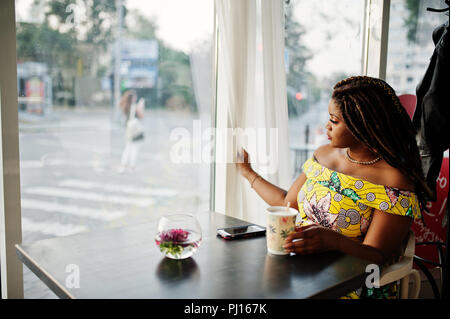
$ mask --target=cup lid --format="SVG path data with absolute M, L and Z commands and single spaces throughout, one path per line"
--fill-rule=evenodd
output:
M 269 214 L 283 216 L 290 216 L 298 214 L 298 210 L 295 209 L 291 207 L 288 208 L 284 206 L 271 206 L 266 209 L 268 213 Z

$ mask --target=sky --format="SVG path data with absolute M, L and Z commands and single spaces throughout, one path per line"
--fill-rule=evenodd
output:
M 126 0 L 127 7 L 131 9 L 138 9 L 144 15 L 150 18 L 155 18 L 158 26 L 157 35 L 173 48 L 179 49 L 188 52 L 193 44 L 200 42 L 205 39 L 211 39 L 214 20 L 214 0 Z
M 305 44 L 312 52 L 312 59 L 308 62 L 307 67 L 311 72 L 318 75 L 325 76 L 334 72 L 343 72 L 360 73 L 361 61 L 362 39 L 360 29 L 363 20 L 364 2 L 359 0 L 342 0 L 338 1 L 320 0 L 292 1 L 296 5 L 294 15 L 296 19 L 305 28 L 305 33 L 302 38 Z
M 313 57 L 308 63 L 309 70 L 317 75 L 324 76 L 334 72 L 359 72 L 361 60 L 361 42 L 359 25 L 362 21 L 363 0 L 342 0 L 338 1 L 322 0 L 293 0 L 296 9 L 294 13 L 296 18 L 305 28 L 305 34 L 302 39 L 310 49 Z M 156 20 L 158 27 L 157 36 L 165 41 L 165 43 L 173 48 L 187 52 L 204 40 L 211 38 L 213 25 L 214 0 L 123 0 L 129 9 L 136 9 L 145 16 Z M 30 6 L 33 0 L 16 0 L 17 20 L 40 19 L 34 15 L 30 15 Z
M 314 55 L 308 65 L 310 71 L 321 76 L 325 76 L 334 72 L 360 72 L 361 58 L 361 40 L 359 27 L 363 17 L 364 1 L 356 0 L 342 0 L 338 1 L 322 0 L 299 0 L 293 1 L 296 9 L 294 13 L 297 20 L 305 27 L 306 33 L 303 39 Z M 193 42 L 210 36 L 213 25 L 214 0 L 153 0 L 149 1 L 135 0 L 126 0 L 129 8 L 139 9 L 141 13 L 149 17 L 155 17 L 159 28 L 158 35 L 174 47 L 187 51 Z

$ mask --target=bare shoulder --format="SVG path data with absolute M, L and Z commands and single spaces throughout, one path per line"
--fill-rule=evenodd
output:
M 409 190 L 414 191 L 414 186 L 409 179 L 409 178 L 398 169 L 392 166 L 385 162 L 376 169 L 377 179 L 379 179 L 379 184 L 385 185 L 391 187 L 397 188 L 403 190 Z
M 314 156 L 319 163 L 329 168 L 332 168 L 336 166 L 336 160 L 339 154 L 338 153 L 337 149 L 332 147 L 330 144 L 326 144 L 318 147 L 314 152 Z
M 322 165 L 332 170 L 366 180 L 371 182 L 377 184 L 400 189 L 414 191 L 414 186 L 409 179 L 409 178 L 398 169 L 390 165 L 383 160 L 374 165 L 366 166 L 355 166 L 345 161 L 344 150 L 335 148 L 328 144 L 319 147 L 315 150 L 314 155 L 317 161 Z

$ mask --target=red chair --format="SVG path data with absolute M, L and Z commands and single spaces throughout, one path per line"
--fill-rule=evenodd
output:
M 436 299 L 440 299 L 440 294 L 435 281 L 428 269 L 431 268 L 439 267 L 441 271 L 441 285 L 443 285 L 443 273 L 447 271 L 446 263 L 444 257 L 443 249 L 446 249 L 448 214 L 448 209 L 447 205 L 449 186 L 449 158 L 444 156 L 436 187 L 437 198 L 436 201 L 427 203 L 428 212 L 421 212 L 424 216 L 425 224 L 421 220 L 417 220 L 413 223 L 412 228 L 416 237 L 416 244 L 414 260 L 414 268 L 421 269 L 429 281 Z M 411 118 L 412 118 L 415 111 L 417 100 L 415 95 L 407 94 L 399 96 L 400 101 L 405 108 Z
M 412 119 L 413 115 L 415 111 L 417 100 L 416 96 L 411 94 L 405 94 L 399 96 L 399 99 L 401 103 L 406 110 L 411 119 Z

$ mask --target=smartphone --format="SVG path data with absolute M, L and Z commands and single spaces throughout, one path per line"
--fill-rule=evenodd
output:
M 266 231 L 266 228 L 255 224 L 250 225 L 221 228 L 217 229 L 217 235 L 223 238 L 224 239 L 236 239 L 248 237 L 252 237 L 261 236 L 265 235 Z

